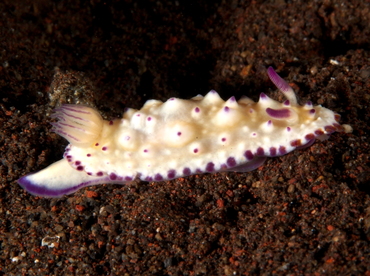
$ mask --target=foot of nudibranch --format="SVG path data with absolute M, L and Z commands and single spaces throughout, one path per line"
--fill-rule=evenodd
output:
M 83 187 L 93 185 L 101 184 L 106 182 L 109 180 L 108 176 L 100 177 L 95 177 L 87 175 L 85 172 L 81 172 L 76 170 L 71 167 L 66 159 L 63 159 L 54 163 L 48 167 L 38 172 L 24 176 L 18 180 L 18 183 L 26 190 L 32 194 L 47 197 L 60 197 L 64 195 L 72 193 Z
M 267 157 L 255 157 L 253 160 L 242 165 L 237 166 L 232 168 L 227 169 L 226 171 L 239 172 L 247 172 L 252 171 L 263 165 L 264 162 L 266 161 Z

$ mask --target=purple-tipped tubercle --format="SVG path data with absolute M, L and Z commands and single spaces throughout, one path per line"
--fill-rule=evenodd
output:
M 313 105 L 311 101 L 307 101 L 305 105 L 307 107 L 312 107 Z
M 261 93 L 260 96 L 260 100 L 267 100 L 268 98 L 268 97 L 265 93 Z
M 230 102 L 235 102 L 236 101 L 235 96 L 230 97 L 227 101 Z

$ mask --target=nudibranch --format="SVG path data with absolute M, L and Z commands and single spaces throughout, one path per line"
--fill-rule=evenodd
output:
M 53 124 L 52 130 L 69 141 L 64 154 L 63 159 L 38 172 L 21 177 L 17 182 L 31 194 L 48 197 L 57 197 L 72 193 L 85 186 L 107 183 L 126 183 L 138 179 L 145 181 L 163 181 L 196 174 L 223 171 L 245 172 L 253 170 L 262 165 L 267 158 L 285 155 L 295 149 L 311 145 L 316 139 L 323 140 L 336 131 L 343 131 L 345 127 L 338 123 L 340 115 L 319 105 L 315 106 L 310 102 L 299 106 L 294 90 L 270 67 L 267 71 L 269 78 L 287 98 L 283 103 L 277 102 L 261 92 L 258 103 L 244 96 L 238 101 L 233 97 L 224 102 L 213 89 L 205 96 L 198 95 L 189 100 L 171 98 L 164 102 L 156 100 L 148 100 L 140 110 L 128 109 L 123 113 L 123 118 L 110 121 L 103 120 L 98 111 L 92 108 L 79 105 L 65 104 L 55 110 L 53 117 L 59 120 Z

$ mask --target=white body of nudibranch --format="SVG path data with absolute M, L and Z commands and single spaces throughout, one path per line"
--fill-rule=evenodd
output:
M 236 171 L 243 172 L 252 170 L 263 164 L 267 157 L 281 156 L 297 148 L 312 144 L 316 138 L 323 139 L 335 131 L 342 131 L 343 127 L 338 124 L 339 115 L 321 106 L 314 106 L 309 102 L 302 106 L 298 104 L 292 88 L 270 67 L 268 71 L 269 77 L 288 99 L 281 104 L 262 93 L 257 103 L 244 96 L 237 102 L 234 97 L 224 102 L 215 91 L 211 91 L 204 97 L 199 95 L 189 100 L 171 98 L 164 102 L 149 99 L 140 110 L 129 109 L 124 113 L 123 118 L 111 121 L 104 121 L 97 111 L 89 107 L 77 105 L 64 105 L 55 110 L 54 116 L 60 120 L 53 124 L 53 130 L 71 142 L 66 149 L 63 159 L 36 173 L 25 176 L 18 180 L 19 184 L 32 194 L 50 197 L 56 197 L 71 193 L 85 186 L 106 183 L 123 183 L 138 179 L 146 181 L 162 181 L 195 174 L 223 171 Z

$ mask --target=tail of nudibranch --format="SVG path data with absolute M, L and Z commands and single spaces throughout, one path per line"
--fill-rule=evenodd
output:
M 50 116 L 59 119 L 59 121 L 51 124 L 53 125 L 52 131 L 62 136 L 69 141 L 72 145 L 77 145 L 82 146 L 86 144 L 87 146 L 98 139 L 102 130 L 104 121 L 99 113 L 95 109 L 80 105 L 66 104 L 54 110 L 55 113 Z

